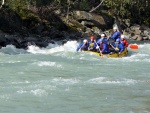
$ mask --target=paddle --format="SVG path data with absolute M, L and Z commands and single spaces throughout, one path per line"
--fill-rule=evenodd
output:
M 112 48 L 116 51 L 120 50 L 116 47 L 116 48 L 111 44 L 110 44 Z
M 100 49 L 96 41 L 94 39 L 94 41 L 98 47 L 100 53 Z
M 138 45 L 136 44 L 130 44 L 129 47 L 131 49 L 137 50 L 138 49 Z
M 94 39 L 94 41 L 98 47 L 99 51 L 101 56 L 103 57 L 103 54 L 102 54 L 100 49 L 96 41 Z

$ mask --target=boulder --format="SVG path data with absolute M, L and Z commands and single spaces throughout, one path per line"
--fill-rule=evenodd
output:
M 74 11 L 73 14 L 74 19 L 82 23 L 83 26 L 84 24 L 84 26 L 92 28 L 93 27 L 98 27 L 100 29 L 104 30 L 108 28 L 113 25 L 113 23 L 114 19 L 111 17 L 105 14 L 106 15 L 101 15 L 93 13 L 91 13 L 84 11 Z
M 148 40 L 150 40 L 150 34 L 148 37 Z
M 131 24 L 130 19 L 124 19 L 124 22 L 129 28 Z
M 89 26 L 94 26 L 94 23 L 89 21 L 83 21 L 80 23 L 84 26 L 91 27 Z
M 139 35 L 137 38 L 137 41 L 142 41 L 143 39 L 143 37 Z
M 140 25 L 133 25 L 135 26 L 131 26 L 130 29 L 135 35 L 140 35 L 141 34 Z
M 85 11 L 75 11 L 74 10 L 73 15 L 75 18 L 75 19 L 80 20 L 93 20 L 94 19 L 91 13 L 89 13 Z
M 146 36 L 150 35 L 150 30 L 145 30 L 144 29 L 143 34 Z
M 148 38 L 149 37 L 145 36 L 144 35 L 143 40 L 148 40 Z
M 138 36 L 139 35 L 135 35 L 131 38 L 134 40 L 137 40 Z

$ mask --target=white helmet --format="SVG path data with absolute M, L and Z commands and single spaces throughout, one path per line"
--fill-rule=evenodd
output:
M 82 41 L 85 43 L 88 41 L 85 39 Z
M 121 35 L 121 38 L 124 39 L 126 37 L 123 35 Z
M 117 27 L 113 27 L 114 31 L 115 30 L 119 29 Z
M 101 37 L 104 37 L 105 35 L 106 34 L 101 34 Z

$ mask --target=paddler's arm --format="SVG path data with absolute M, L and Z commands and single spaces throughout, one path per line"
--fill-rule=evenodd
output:
M 83 44 L 82 43 L 80 44 L 79 45 L 76 50 L 77 51 L 79 51 L 82 47 Z
M 120 48 L 119 51 L 118 55 L 119 54 L 122 54 L 120 53 L 124 51 L 124 46 L 121 44 L 119 48 Z

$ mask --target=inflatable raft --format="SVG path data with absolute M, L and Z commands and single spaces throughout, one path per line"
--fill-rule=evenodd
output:
M 125 49 L 122 53 L 121 51 L 121 54 L 115 53 L 103 54 L 103 56 L 101 56 L 101 54 L 97 52 L 89 51 L 85 51 L 88 52 L 92 52 L 92 53 L 97 55 L 101 57 L 115 58 L 119 58 L 124 57 L 128 55 L 128 51 L 126 47 Z

